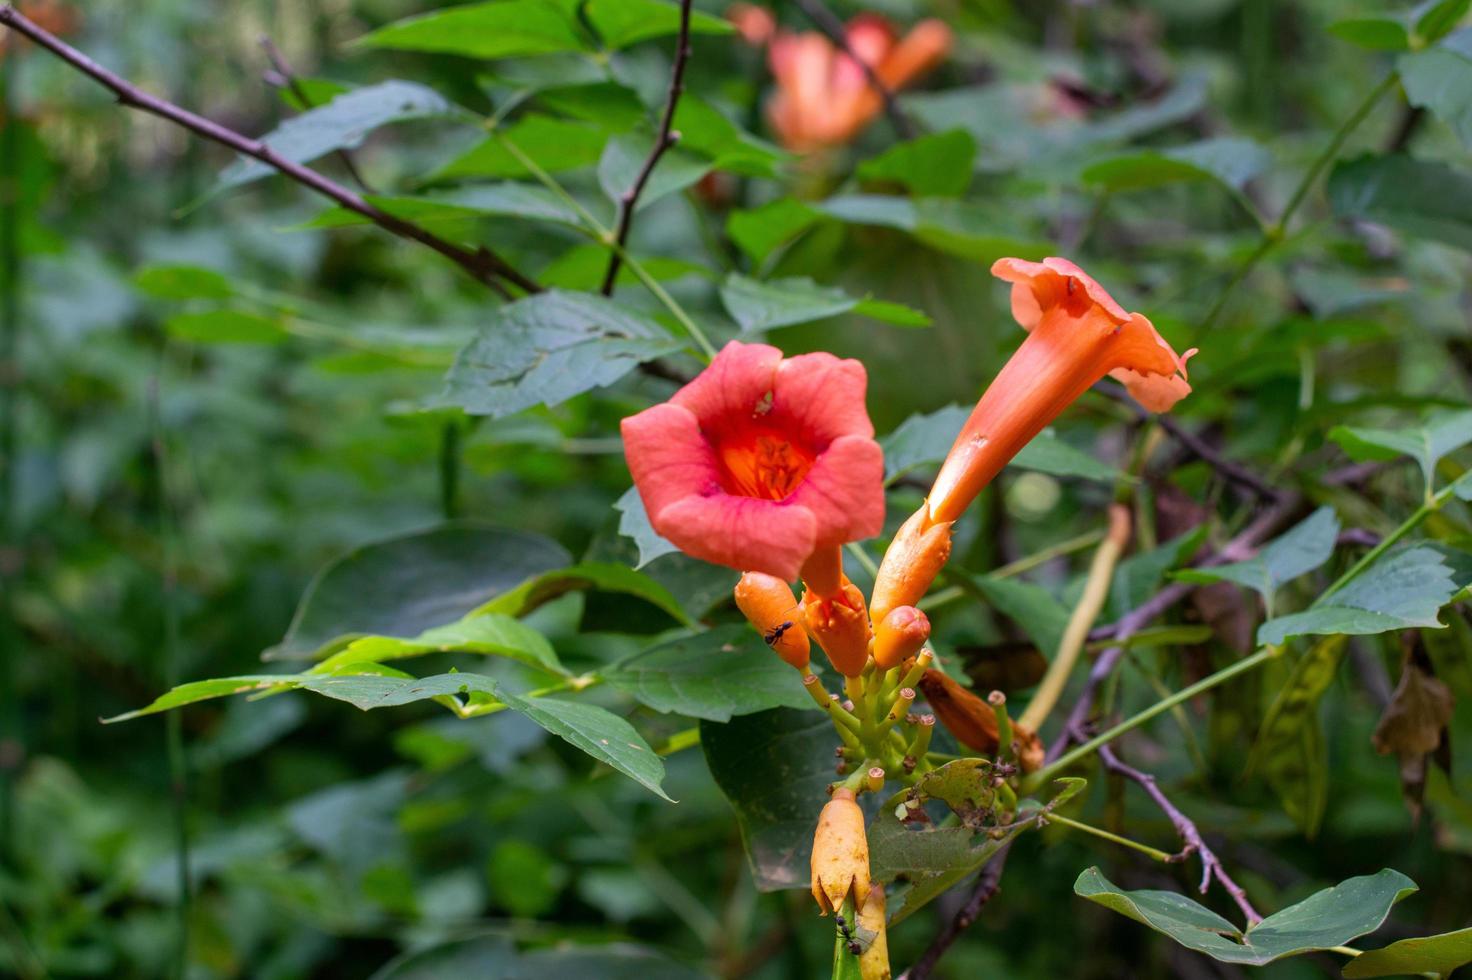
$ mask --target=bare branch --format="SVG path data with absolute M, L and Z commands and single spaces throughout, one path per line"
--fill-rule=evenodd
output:
M 916 126 L 899 106 L 895 94 L 878 76 L 872 65 L 858 56 L 848 41 L 843 23 L 821 0 L 796 0 L 797 5 L 822 33 L 860 67 L 869 83 L 879 95 L 883 103 L 885 111 L 896 131 L 904 139 L 913 139 L 918 133 Z
M 1012 846 L 1010 842 L 998 850 L 983 867 L 969 896 L 953 918 L 899 980 L 924 980 L 931 976 L 940 958 L 969 927 L 975 922 L 984 906 L 998 893 L 1006 861 Z
M 263 35 L 259 42 L 271 65 L 273 74 L 267 76 L 267 82 L 290 91 L 305 110 L 314 109 L 314 104 L 279 48 L 269 36 Z M 346 149 L 339 149 L 335 154 L 358 187 L 366 193 L 373 193 L 373 189 L 362 176 L 351 153 Z
M 1193 821 L 1174 805 L 1159 787 L 1153 775 L 1134 768 L 1123 762 L 1109 745 L 1100 746 L 1098 754 L 1105 768 L 1139 784 L 1169 819 L 1186 846 L 1173 860 L 1184 861 L 1193 854 L 1198 856 L 1202 864 L 1203 872 L 1199 890 L 1204 895 L 1207 891 L 1214 877 L 1231 896 L 1250 924 L 1261 922 L 1262 917 L 1251 904 L 1244 891 L 1228 874 L 1218 858 L 1205 842 Z M 1085 732 L 1075 732 L 1075 738 L 1085 738 Z
M 692 0 L 681 0 L 679 27 L 667 99 L 654 145 L 632 184 L 620 197 L 614 240 L 615 248 L 610 256 L 601 291 L 604 296 L 612 296 L 622 260 L 622 250 L 627 244 L 637 203 L 658 163 L 668 149 L 680 140 L 679 134 L 672 127 L 679 100 L 684 90 L 684 73 L 690 57 L 690 27 Z
M 477 280 L 510 298 L 507 282 L 527 292 L 539 292 L 541 288 L 488 248 L 471 249 L 446 241 L 426 229 L 386 213 L 355 192 L 314 171 L 284 157 L 263 142 L 245 136 L 142 90 L 105 68 L 21 14 L 12 4 L 0 5 L 0 22 L 53 54 L 114 93 L 120 104 L 161 118 L 261 162 L 397 236 L 421 243 L 455 263 Z

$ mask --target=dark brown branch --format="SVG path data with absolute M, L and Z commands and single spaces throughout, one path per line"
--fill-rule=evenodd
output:
M 622 250 L 626 247 L 637 202 L 662 157 L 681 137 L 672 127 L 679 100 L 684 90 L 684 73 L 690 57 L 690 27 L 692 0 L 681 0 L 679 26 L 668 94 L 655 142 L 631 186 L 621 195 L 615 233 L 615 246 L 610 256 L 601 291 L 604 296 L 612 296 L 622 260 Z
M 1205 895 L 1213 877 L 1222 885 L 1246 917 L 1249 924 L 1260 922 L 1262 918 L 1252 905 L 1241 887 L 1229 876 L 1218 858 L 1205 842 L 1193 821 L 1174 805 L 1159 787 L 1153 775 L 1134 768 L 1123 762 L 1110 746 L 1102 745 L 1098 753 L 1105 768 L 1139 784 L 1169 819 L 1186 846 L 1171 860 L 1182 862 L 1195 853 L 1202 863 L 1203 872 L 1199 890 Z M 1075 731 L 1075 737 L 1082 739 L 1086 733 Z
M 978 875 L 975 885 L 960 910 L 905 973 L 901 975 L 900 980 L 924 980 L 931 976 L 939 959 L 976 920 L 984 906 L 998 893 L 1006 861 L 1011 847 L 1010 842 L 997 852 L 983 867 Z
M 821 0 L 797 0 L 796 4 L 823 34 L 860 67 L 869 83 L 880 96 L 886 113 L 895 129 L 902 139 L 912 139 L 919 134 L 914 124 L 899 106 L 895 94 L 878 76 L 873 66 L 858 56 L 848 41 L 843 23 Z
M 1168 434 L 1184 448 L 1219 472 L 1224 478 L 1267 500 L 1273 500 L 1282 496 L 1283 492 L 1273 487 L 1247 467 L 1228 459 L 1198 435 L 1167 414 L 1154 415 L 1139 405 L 1120 386 L 1105 383 L 1097 386 L 1099 391 L 1114 400 L 1131 407 L 1141 419 L 1154 418 Z
M 283 157 L 264 142 L 248 138 L 217 123 L 147 93 L 102 66 L 24 16 L 10 4 L 0 5 L 0 23 L 23 35 L 114 93 L 120 105 L 155 115 L 264 164 L 396 235 L 423 244 L 455 263 L 477 280 L 510 298 L 507 282 L 529 293 L 540 291 L 540 287 L 487 248 L 469 249 L 438 237 L 428 230 L 384 212 L 353 191 L 308 168 Z
M 291 92 L 305 112 L 315 107 L 313 101 L 308 95 L 282 52 L 269 36 L 263 35 L 259 42 L 272 68 L 272 73 L 267 75 L 267 82 Z M 351 153 L 346 148 L 338 150 L 335 154 L 349 175 L 362 191 L 373 194 L 373 189 L 362 176 Z

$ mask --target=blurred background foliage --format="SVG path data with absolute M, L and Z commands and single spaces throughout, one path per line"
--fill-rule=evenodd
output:
M 92 83 L 27 45 L 6 50 L 9 223 L 24 265 L 6 281 L 21 304 L 3 564 L 5 669 L 0 725 L 8 862 L 0 879 L 0 971 L 19 976 L 163 977 L 174 963 L 176 860 L 165 722 L 99 726 L 181 680 L 258 672 L 316 570 L 347 550 L 456 517 L 538 532 L 580 557 L 633 561 L 613 504 L 628 488 L 616 420 L 670 391 L 665 380 L 633 373 L 612 388 L 498 419 L 428 409 L 457 350 L 491 319 L 495 298 L 432 254 L 370 229 L 312 227 L 324 205 L 280 177 L 219 191 L 228 153 L 118 106 Z M 1420 502 L 1414 467 L 1387 467 L 1353 490 L 1312 479 L 1345 459 L 1325 435 L 1338 423 L 1387 426 L 1468 400 L 1471 217 L 1466 134 L 1395 97 L 1378 102 L 1342 154 L 1402 150 L 1461 168 L 1459 182 L 1424 185 L 1420 227 L 1372 224 L 1313 193 L 1286 239 L 1198 337 L 1223 287 L 1332 134 L 1382 78 L 1394 56 L 1357 47 L 1327 28 L 1348 13 L 1337 0 L 1143 0 L 1131 3 L 876 0 L 868 5 L 903 23 L 939 15 L 958 32 L 952 59 L 901 105 L 929 133 L 959 133 L 960 186 L 942 195 L 928 235 L 824 213 L 788 236 L 784 201 L 909 192 L 904 164 L 855 174 L 897 142 L 887 118 L 818 165 L 779 161 L 771 177 L 725 174 L 661 198 L 639 213 L 631 245 L 682 304 L 719 311 L 711 269 L 814 280 L 924 310 L 934 324 L 910 331 L 850 313 L 782 331 L 778 344 L 861 357 L 870 370 L 870 411 L 881 434 L 915 413 L 970 402 L 1020 338 L 986 265 L 999 254 L 1070 254 L 1179 346 L 1202 346 L 1180 416 L 1263 476 L 1335 506 L 1346 526 L 1385 532 Z M 697 750 L 667 756 L 669 803 L 604 772 L 518 715 L 461 721 L 425 704 L 374 713 L 296 693 L 203 704 L 181 713 L 192 880 L 190 978 L 484 976 L 514 959 L 526 976 L 826 976 L 832 933 L 800 892 L 757 892 L 732 815 Z M 1395 633 L 1355 640 L 1321 707 L 1324 819 L 1310 837 L 1261 776 L 1243 776 L 1253 731 L 1287 667 L 1253 676 L 1130 743 L 1132 757 L 1161 775 L 1260 904 L 1275 909 L 1345 877 L 1394 866 L 1422 887 L 1396 911 L 1397 936 L 1461 929 L 1472 917 L 1469 628 L 1455 607 L 1453 628 L 1427 640 L 1437 673 L 1456 698 L 1450 771 L 1431 767 L 1419 820 L 1404 797 L 1395 757 L 1376 755 L 1370 739 L 1401 666 Z M 670 37 L 636 43 L 606 58 L 619 83 L 597 114 L 552 98 L 522 112 L 517 95 L 577 76 L 576 59 L 479 60 L 359 45 L 368 32 L 431 6 L 411 0 L 96 0 L 46 4 L 71 42 L 145 88 L 254 135 L 292 116 L 259 40 L 268 36 L 312 91 L 409 78 L 474 111 L 561 121 L 540 156 L 575 193 L 596 195 L 602 145 L 662 104 Z M 999 897 L 941 965 L 942 976 L 1210 977 L 1239 975 L 1071 894 L 1079 869 L 1098 863 L 1124 886 L 1191 890 L 1193 874 L 1051 828 L 1018 843 Z M 1009 470 L 967 519 L 958 553 L 978 573 L 1097 528 L 1108 483 Z M 595 668 L 646 644 L 670 619 L 602 595 L 571 593 L 531 614 L 567 664 Z M 418 194 L 484 136 L 452 119 L 420 119 L 376 131 L 352 158 L 366 185 L 386 194 Z M 1239 504 L 1200 461 L 1165 458 L 1140 494 L 1141 552 Z M 543 283 L 595 288 L 601 254 L 557 226 L 475 215 L 473 231 Z M 764 59 L 729 35 L 697 35 L 688 89 L 763 140 Z M 1132 655 L 1130 685 L 1179 687 L 1227 659 L 1257 610 L 1237 595 L 1186 615 L 1217 627 L 1210 643 Z M 1028 631 L 976 602 L 936 615 L 938 647 L 994 687 Z M 1132 414 L 1094 395 L 1065 417 L 1058 436 L 1099 460 L 1123 466 Z M 668 555 L 647 567 L 697 617 L 715 616 L 734 575 Z M 1140 796 L 1099 778 L 1085 812 L 1170 848 L 1171 828 Z M 890 935 L 896 966 L 910 962 L 955 907 L 946 898 Z M 632 719 L 653 746 L 689 726 L 602 689 L 588 697 Z M 1207 139 L 1252 140 L 1191 171 L 1169 154 Z M 1270 977 L 1338 975 L 1327 956 L 1266 967 Z M 1077 562 L 1047 563 L 1030 579 L 1067 597 Z M 1428 533 L 1455 542 L 1467 533 L 1460 516 L 1435 516 Z M 510 663 L 476 668 L 526 688 L 536 675 Z M 655 316 L 660 307 L 630 279 L 619 300 Z M 469 180 L 526 176 L 503 160 Z M 894 491 L 895 518 L 917 505 L 919 490 Z

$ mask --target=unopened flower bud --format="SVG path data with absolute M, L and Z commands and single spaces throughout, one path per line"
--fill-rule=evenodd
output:
M 877 666 L 882 670 L 889 670 L 915 655 L 930 637 L 930 623 L 925 613 L 912 606 L 899 606 L 891 611 L 876 625 L 874 633 L 873 656 Z
M 808 630 L 836 669 L 846 677 L 856 677 L 862 672 L 867 661 L 870 635 L 869 619 L 862 596 L 857 587 L 844 578 L 839 593 L 831 596 L 817 596 L 810 590 L 804 594 L 804 621 Z
M 883 622 L 894 609 L 901 606 L 913 606 L 923 597 L 949 557 L 951 549 L 951 522 L 932 522 L 928 503 L 923 505 L 902 525 L 885 554 L 876 577 L 871 613 L 876 622 Z
M 859 928 L 864 933 L 872 933 L 873 937 L 860 956 L 860 972 L 862 980 L 890 980 L 891 974 L 887 945 L 885 892 L 882 884 L 875 884 L 869 891 L 867 899 L 860 905 L 857 917 Z
M 787 663 L 801 671 L 809 665 L 810 645 L 802 621 L 802 611 L 792 590 L 787 583 L 776 577 L 758 572 L 745 572 L 733 591 L 737 606 L 746 617 L 762 634 L 764 641 Z
M 938 670 L 926 670 L 919 683 L 920 688 L 935 714 L 941 722 L 962 745 L 976 752 L 988 755 L 994 754 L 998 747 L 998 726 L 994 710 L 981 698 Z
M 811 862 L 811 886 L 814 897 L 824 914 L 840 909 L 851 894 L 857 907 L 862 908 L 870 893 L 869 856 L 863 815 L 852 790 L 840 786 L 821 812 L 814 838 Z

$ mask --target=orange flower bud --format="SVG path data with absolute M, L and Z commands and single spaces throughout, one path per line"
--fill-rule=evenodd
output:
M 892 610 L 874 629 L 873 659 L 881 670 L 888 670 L 913 657 L 930 637 L 930 623 L 925 613 L 912 606 L 899 606 Z
M 851 894 L 858 908 L 862 908 L 870 895 L 869 856 L 863 815 L 852 790 L 841 787 L 835 790 L 820 815 L 814 839 L 811 862 L 811 886 L 814 897 L 824 914 L 837 910 Z
M 873 938 L 860 956 L 861 980 L 892 980 L 887 944 L 885 892 L 882 885 L 876 883 L 871 888 L 867 899 L 859 909 L 857 918 L 861 933 L 873 933 Z
M 846 677 L 856 677 L 862 672 L 867 661 L 870 636 L 870 623 L 862 595 L 856 586 L 844 576 L 839 593 L 831 596 L 817 596 L 811 589 L 805 592 L 803 601 L 804 621 L 808 630 L 836 669 Z
M 808 666 L 810 657 L 810 644 L 802 623 L 802 611 L 793 592 L 786 582 L 773 576 L 758 572 L 745 572 L 733 591 L 737 606 L 746 617 L 762 634 L 765 641 L 782 659 L 795 668 L 802 670 Z
M 950 555 L 952 522 L 935 522 L 931 520 L 929 506 L 925 504 L 901 526 L 885 554 L 876 577 L 871 610 L 876 622 L 882 623 L 896 607 L 915 605 L 925 594 Z
M 994 755 L 998 747 L 999 730 L 994 710 L 987 702 L 938 670 L 931 669 L 926 671 L 919 682 L 921 690 L 937 717 L 961 744 L 981 754 Z

